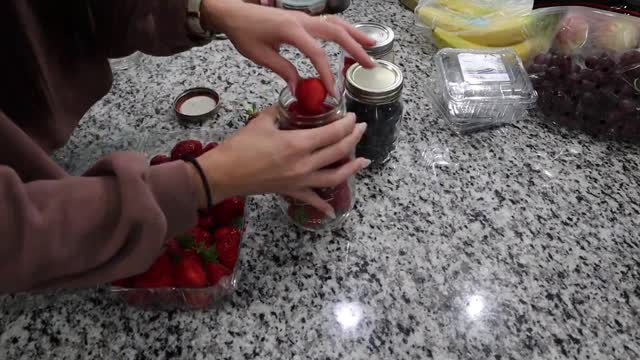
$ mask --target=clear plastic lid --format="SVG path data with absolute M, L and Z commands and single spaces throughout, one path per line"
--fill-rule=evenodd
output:
M 456 49 L 446 48 L 439 51 L 435 57 L 437 73 L 444 87 L 443 92 L 445 101 L 458 103 L 465 102 L 477 102 L 499 104 L 521 104 L 526 107 L 533 106 L 537 99 L 537 94 L 533 87 L 520 58 L 511 48 L 497 49 Z

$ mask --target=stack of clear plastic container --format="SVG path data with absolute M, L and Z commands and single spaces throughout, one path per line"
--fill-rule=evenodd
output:
M 511 48 L 499 49 L 453 49 L 447 48 L 441 50 L 435 55 L 436 71 L 434 78 L 427 85 L 427 92 L 436 107 L 455 130 L 461 133 L 480 130 L 518 121 L 526 115 L 527 110 L 536 106 L 537 94 L 518 55 Z

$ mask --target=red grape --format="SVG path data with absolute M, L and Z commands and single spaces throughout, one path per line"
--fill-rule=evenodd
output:
M 596 68 L 601 71 L 606 73 L 614 70 L 616 64 L 611 58 L 607 57 L 606 58 L 602 58 Z
M 527 70 L 529 74 L 540 74 L 544 73 L 547 69 L 547 65 L 535 64 L 536 63 L 529 65 Z
M 547 71 L 548 77 L 549 78 L 551 79 L 556 78 L 556 79 L 560 77 L 562 74 L 562 72 L 559 67 L 555 66 L 551 66 Z
M 537 54 L 534 59 L 534 63 L 540 65 L 549 65 L 550 55 L 546 54 Z

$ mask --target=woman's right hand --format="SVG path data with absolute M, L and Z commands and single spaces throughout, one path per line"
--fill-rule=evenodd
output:
M 362 158 L 355 159 L 337 168 L 325 168 L 329 165 L 351 155 L 366 129 L 366 124 L 362 123 L 356 125 L 355 116 L 351 114 L 328 125 L 319 128 L 304 130 L 279 130 L 276 118 L 277 111 L 275 107 L 270 107 L 262 112 L 245 127 L 213 149 L 197 158 L 208 179 L 214 202 L 233 196 L 269 193 L 277 193 L 290 196 L 308 203 L 329 215 L 333 215 L 333 208 L 311 189 L 336 186 L 370 164 L 369 160 Z M 192 175 L 193 181 L 200 182 L 200 205 L 206 204 L 206 197 L 197 173 L 193 168 Z

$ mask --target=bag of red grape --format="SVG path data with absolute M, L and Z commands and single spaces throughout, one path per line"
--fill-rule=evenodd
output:
M 580 129 L 594 136 L 640 143 L 640 57 L 640 6 L 633 1 L 602 1 L 594 0 L 580 1 L 547 0 L 534 2 L 534 9 L 551 8 L 564 9 L 564 15 L 549 52 L 534 56 L 527 69 L 539 96 L 539 107 L 548 120 L 568 127 Z

